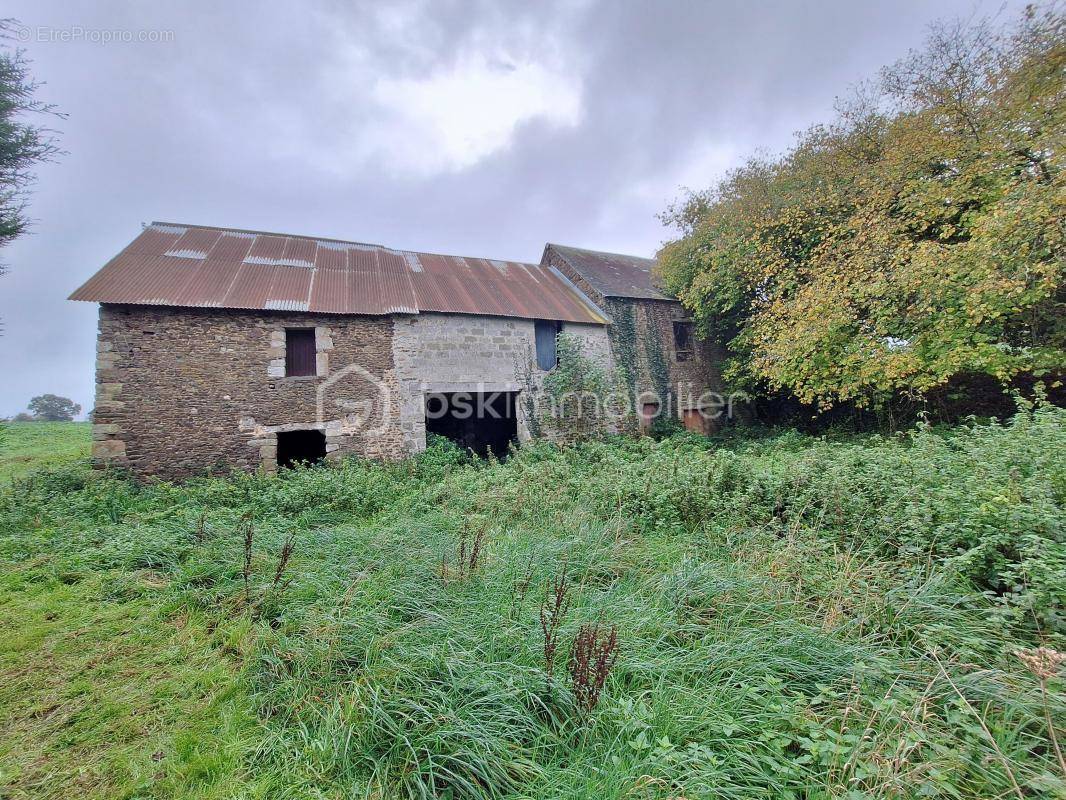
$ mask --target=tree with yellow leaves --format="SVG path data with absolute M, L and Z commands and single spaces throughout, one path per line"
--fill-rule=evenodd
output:
M 841 402 L 872 406 L 903 394 L 920 397 L 962 375 L 988 375 L 1007 385 L 1023 374 L 1055 383 L 1066 365 L 1066 266 L 1066 172 L 1066 20 L 1060 10 L 1029 8 L 1015 26 L 1003 30 L 985 22 L 934 26 L 925 47 L 888 68 L 840 107 L 836 121 L 804 131 L 795 147 L 779 158 L 754 158 L 712 189 L 692 196 L 663 215 L 681 234 L 658 254 L 661 277 L 691 311 L 706 333 L 728 345 L 732 357 L 726 373 L 738 385 L 788 392 L 826 409 Z

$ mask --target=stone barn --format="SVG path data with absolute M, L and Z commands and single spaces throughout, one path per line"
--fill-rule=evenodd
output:
M 351 455 L 395 459 L 424 450 L 427 433 L 439 433 L 481 453 L 503 454 L 511 442 L 530 438 L 522 393 L 538 392 L 543 378 L 555 365 L 557 335 L 572 335 L 589 358 L 623 374 L 636 392 L 653 391 L 678 400 L 672 412 L 697 429 L 688 416 L 701 393 L 716 387 L 712 358 L 694 340 L 680 304 L 655 290 L 648 260 L 548 245 L 539 264 L 428 254 L 333 239 L 157 222 L 153 223 L 70 297 L 100 304 L 93 434 L 93 463 L 125 466 L 142 476 L 180 478 L 214 469 L 262 469 Z M 651 413 L 638 398 L 637 411 Z

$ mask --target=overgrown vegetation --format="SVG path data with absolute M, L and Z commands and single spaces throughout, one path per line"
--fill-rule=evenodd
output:
M 842 103 L 835 121 L 803 132 L 796 146 L 780 157 L 756 157 L 708 191 L 693 196 L 665 216 L 682 234 L 659 254 L 663 277 L 709 334 L 728 346 L 732 356 L 727 377 L 751 394 L 780 392 L 824 409 L 839 404 L 876 407 L 905 398 L 926 398 L 959 385 L 1027 384 L 1040 378 L 1057 390 L 1066 364 L 1064 293 L 1066 178 L 1066 18 L 1059 3 L 1041 8 L 1029 7 L 1014 27 L 1002 28 L 982 20 L 936 26 L 922 50 L 911 53 Z M 969 411 L 976 411 L 979 399 L 968 393 Z
M 1066 792 L 1061 761 L 1066 570 L 1062 528 L 1066 498 L 1066 410 L 1047 408 L 1023 412 L 1008 424 L 831 441 L 793 434 L 715 441 L 684 434 L 664 439 L 589 441 L 563 450 L 544 443 L 525 447 L 504 463 L 472 460 L 441 441 L 416 460 L 392 465 L 352 461 L 340 466 L 146 485 L 74 464 L 36 473 L 0 491 L 0 793 L 5 797 L 540 797 L 633 798 L 726 797 L 1051 797 Z M 449 555 L 448 580 L 440 580 L 442 552 Z
M 552 412 L 543 416 L 542 426 L 548 425 L 562 441 L 572 442 L 592 436 L 602 435 L 610 423 L 619 423 L 626 419 L 629 398 L 618 374 L 586 353 L 580 338 L 562 332 L 557 337 L 558 365 L 545 375 L 543 385 L 546 403 L 551 406 Z

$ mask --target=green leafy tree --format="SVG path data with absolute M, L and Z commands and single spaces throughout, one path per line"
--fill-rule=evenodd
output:
M 28 61 L 21 50 L 0 46 L 0 248 L 6 246 L 26 231 L 30 223 L 26 211 L 27 195 L 34 178 L 32 170 L 35 165 L 50 160 L 60 152 L 52 131 L 42 126 L 28 123 L 24 118 L 26 114 L 53 114 L 59 116 L 54 108 L 34 98 L 39 85 L 31 76 Z M 11 31 L 17 23 L 12 19 L 0 19 L 0 45 L 11 38 Z M 4 263 L 0 260 L 0 277 L 6 270 Z M 3 430 L 0 424 L 0 445 L 3 439 Z
M 855 93 L 831 124 L 812 127 L 784 156 L 754 158 L 711 190 L 692 196 L 663 216 L 682 233 L 659 254 L 665 284 L 679 295 L 706 332 L 728 345 L 731 356 L 726 375 L 741 387 L 782 390 L 826 408 L 841 402 L 870 406 L 900 395 L 921 396 L 963 375 L 984 374 L 1006 384 L 1023 374 L 1056 380 L 1066 363 L 1064 267 L 1066 260 L 1066 172 L 1066 25 L 1062 11 L 1029 9 L 1015 26 L 1001 30 L 985 22 L 934 26 L 924 48 L 905 57 Z
M 26 122 L 26 115 L 52 114 L 58 116 L 53 107 L 34 98 L 39 86 L 30 73 L 30 64 L 22 50 L 3 47 L 0 51 L 0 247 L 7 245 L 26 231 L 30 223 L 27 213 L 27 196 L 34 179 L 33 168 L 42 162 L 49 161 L 59 153 L 54 132 L 43 126 Z M 11 19 L 0 20 L 0 45 L 9 35 L 16 22 Z
M 72 421 L 81 410 L 81 406 L 70 399 L 52 394 L 46 394 L 32 398 L 28 407 L 36 419 L 44 421 Z

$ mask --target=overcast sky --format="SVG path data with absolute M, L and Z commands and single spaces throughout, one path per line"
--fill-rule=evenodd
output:
M 42 88 L 38 95 L 69 115 L 53 122 L 67 155 L 41 168 L 31 203 L 34 231 L 0 253 L 11 272 L 0 280 L 1 416 L 22 411 L 32 395 L 51 392 L 71 397 L 88 409 L 92 406 L 96 306 L 64 299 L 154 219 L 354 239 L 399 248 L 536 262 L 546 241 L 650 256 L 669 235 L 655 217 L 687 187 L 704 188 L 757 149 L 776 151 L 788 146 L 794 131 L 830 117 L 834 98 L 921 42 L 933 18 L 997 13 L 1000 0 L 777 2 L 550 2 L 86 3 L 5 2 Z

